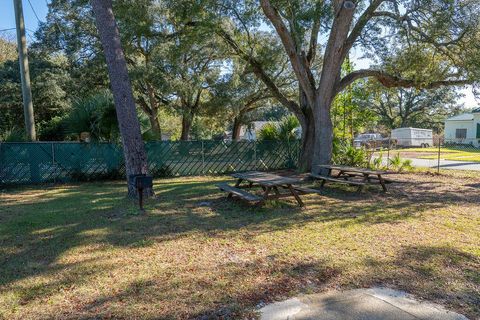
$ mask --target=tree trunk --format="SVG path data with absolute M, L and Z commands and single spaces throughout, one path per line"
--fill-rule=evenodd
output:
M 315 125 L 312 112 L 307 116 L 298 117 L 301 125 L 302 130 L 301 147 L 299 159 L 298 167 L 300 171 L 305 172 L 311 171 L 312 167 L 312 160 L 314 151 L 315 141 Z
M 326 98 L 321 96 L 317 97 L 315 109 L 316 109 L 315 116 L 315 143 L 312 164 L 314 171 L 317 165 L 321 165 L 330 164 L 332 156 L 333 144 L 333 127 L 330 112 L 332 99 Z
M 239 116 L 236 116 L 234 119 L 232 131 L 232 140 L 234 141 L 238 141 L 240 140 L 240 136 L 241 130 L 242 125 L 240 121 Z
M 148 169 L 147 158 L 141 134 L 140 126 L 136 111 L 135 104 L 125 58 L 121 44 L 120 37 L 113 12 L 111 0 L 92 0 L 92 5 L 96 20 L 96 24 L 106 59 L 110 81 L 112 91 L 122 140 L 125 161 L 127 180 L 129 175 L 138 174 L 147 174 Z M 134 197 L 138 196 L 136 187 L 128 185 L 128 195 Z M 144 189 L 145 196 L 153 195 L 153 189 Z
M 149 114 L 149 119 L 152 131 L 157 138 L 161 140 L 161 129 L 160 124 L 158 119 L 159 109 L 159 105 L 155 96 L 153 87 L 149 84 L 147 82 L 147 88 L 149 100 L 150 108 L 151 112 Z
M 157 115 L 149 115 L 149 120 L 152 132 L 157 139 L 161 140 L 162 136 L 161 133 L 161 129 Z
M 184 114 L 182 118 L 182 128 L 180 140 L 185 141 L 189 140 L 190 132 L 193 120 L 191 116 L 188 114 Z
M 312 167 L 312 162 L 314 150 L 315 142 L 315 123 L 313 114 L 312 109 L 309 105 L 305 94 L 299 86 L 299 102 L 300 108 L 302 112 L 296 115 L 296 116 L 300 123 L 302 129 L 301 146 L 298 167 L 300 171 L 304 172 L 311 171 Z

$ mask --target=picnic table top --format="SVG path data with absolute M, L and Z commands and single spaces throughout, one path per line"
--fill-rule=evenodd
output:
M 353 172 L 367 174 L 376 175 L 380 175 L 388 173 L 385 171 L 372 170 L 364 168 L 353 167 L 349 166 L 333 165 L 318 165 L 318 167 L 331 169 L 338 170 L 346 172 Z
M 235 173 L 230 176 L 251 182 L 260 184 L 261 185 L 271 187 L 269 186 L 289 185 L 300 182 L 297 179 L 286 177 L 281 176 L 269 173 L 256 171 L 251 171 L 249 172 Z

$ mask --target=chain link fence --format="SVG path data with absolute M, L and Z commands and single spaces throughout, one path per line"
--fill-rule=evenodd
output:
M 120 145 L 112 143 L 43 142 L 32 143 L 0 143 L 0 184 L 20 184 L 89 181 L 108 179 L 119 179 L 125 177 L 125 168 L 122 149 Z M 161 177 L 222 174 L 240 171 L 257 170 L 270 170 L 295 168 L 298 161 L 300 146 L 300 141 L 159 141 L 145 143 L 149 165 L 149 172 L 155 177 Z
M 480 170 L 480 139 L 446 139 L 441 136 L 435 135 L 430 137 L 414 138 L 394 138 L 390 137 L 381 139 L 360 141 L 356 140 L 352 143 L 355 148 L 365 148 L 370 158 L 370 163 L 375 163 L 388 169 L 392 166 L 398 166 L 400 161 L 408 161 L 409 165 L 416 167 L 433 168 L 437 170 L 444 169 L 473 170 Z

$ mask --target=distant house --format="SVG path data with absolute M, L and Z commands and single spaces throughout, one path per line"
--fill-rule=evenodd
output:
M 250 140 L 248 141 L 257 140 L 258 138 L 258 132 L 266 125 L 270 123 L 272 123 L 278 126 L 280 122 L 272 121 L 252 121 L 249 126 L 243 125 L 241 128 L 240 135 L 240 139 L 243 140 Z
M 454 143 L 466 144 L 470 144 L 480 148 L 480 108 L 476 108 L 470 113 L 461 114 L 450 118 L 445 120 L 445 142 Z

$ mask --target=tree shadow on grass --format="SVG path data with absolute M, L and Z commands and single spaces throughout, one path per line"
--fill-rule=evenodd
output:
M 270 203 L 261 208 L 225 199 L 225 195 L 217 190 L 213 182 L 177 181 L 156 184 L 157 199 L 147 201 L 147 215 L 137 215 L 136 203 L 124 199 L 124 183 L 81 184 L 58 189 L 52 194 L 43 196 L 35 189 L 27 189 L 27 193 L 33 193 L 28 200 L 15 200 L 23 193 L 15 191 L 14 195 L 1 202 L 0 249 L 0 288 L 19 291 L 20 301 L 26 302 L 47 297 L 58 288 L 89 281 L 97 273 L 115 269 L 115 265 L 105 265 L 98 261 L 90 262 L 86 258 L 71 266 L 56 261 L 63 253 L 86 246 L 94 246 L 94 251 L 105 246 L 134 247 L 148 246 L 154 242 L 164 242 L 182 238 L 198 233 L 204 234 L 208 237 L 234 237 L 240 229 L 245 237 L 302 226 L 314 222 L 337 222 L 342 226 L 383 223 L 396 223 L 421 216 L 423 212 L 444 206 L 454 201 L 464 201 L 468 203 L 477 203 L 478 196 L 472 189 L 461 192 L 457 189 L 436 190 L 434 196 L 431 184 L 392 186 L 389 194 L 385 195 L 376 191 L 358 194 L 349 189 L 327 189 L 323 196 L 313 195 L 304 196 L 307 206 L 314 209 L 300 209 L 293 200 Z M 64 276 L 46 285 L 33 284 L 15 289 L 15 282 L 30 277 L 51 276 L 76 270 L 73 277 Z M 208 206 L 200 206 L 200 202 L 209 202 Z M 271 292 L 282 291 L 274 286 Z M 225 299 L 219 304 L 229 304 Z M 134 296 L 136 291 L 127 291 Z M 250 301 L 262 300 L 257 297 Z M 246 296 L 255 295 L 247 292 Z M 242 296 L 242 300 L 250 300 Z
M 231 319 L 235 319 L 241 316 L 251 315 L 252 309 L 260 303 L 269 302 L 280 299 L 284 300 L 299 294 L 308 294 L 332 289 L 330 283 L 334 284 L 335 289 L 340 290 L 374 287 L 388 287 L 402 290 L 413 295 L 419 299 L 426 300 L 446 306 L 473 319 L 477 319 L 480 315 L 480 258 L 471 254 L 449 247 L 421 246 L 408 246 L 399 252 L 391 259 L 383 261 L 365 259 L 361 271 L 353 277 L 337 282 L 336 276 L 341 276 L 343 270 L 332 267 L 325 269 L 330 276 L 326 276 L 320 271 L 324 266 L 323 262 L 310 263 L 298 268 L 294 267 L 293 280 L 289 271 L 282 270 L 283 275 L 271 290 L 266 297 L 256 295 L 257 292 L 263 292 L 261 287 L 246 292 L 247 296 L 253 293 L 252 300 L 246 299 L 241 295 L 224 302 L 222 306 L 205 312 L 195 319 L 229 319 L 222 314 L 231 305 L 236 306 L 239 311 Z M 294 283 L 289 292 L 282 292 L 282 287 Z M 302 281 L 295 281 L 296 277 Z
M 366 271 L 361 277 L 361 286 L 383 285 L 398 288 L 414 294 L 418 297 L 433 301 L 453 308 L 465 314 L 473 319 L 480 316 L 480 258 L 452 247 L 440 246 L 407 246 L 392 259 L 384 261 L 366 259 L 364 263 L 367 267 Z
M 264 304 L 297 294 L 309 287 L 318 287 L 327 285 L 340 275 L 341 270 L 330 267 L 323 261 L 290 262 L 259 259 L 254 261 L 241 262 L 214 270 L 211 279 L 197 278 L 189 278 L 187 283 L 177 283 L 177 286 L 188 287 L 190 291 L 180 290 L 154 278 L 136 280 L 131 282 L 122 291 L 112 295 L 98 297 L 93 301 L 86 303 L 74 318 L 89 319 L 93 316 L 101 317 L 106 315 L 118 319 L 126 319 L 132 316 L 129 311 L 116 306 L 126 304 L 139 306 L 139 312 L 136 316 L 143 319 L 237 319 L 250 318 L 255 315 L 255 307 L 260 304 Z M 218 290 L 216 281 L 229 281 L 231 290 Z M 205 297 L 203 293 L 212 295 Z

